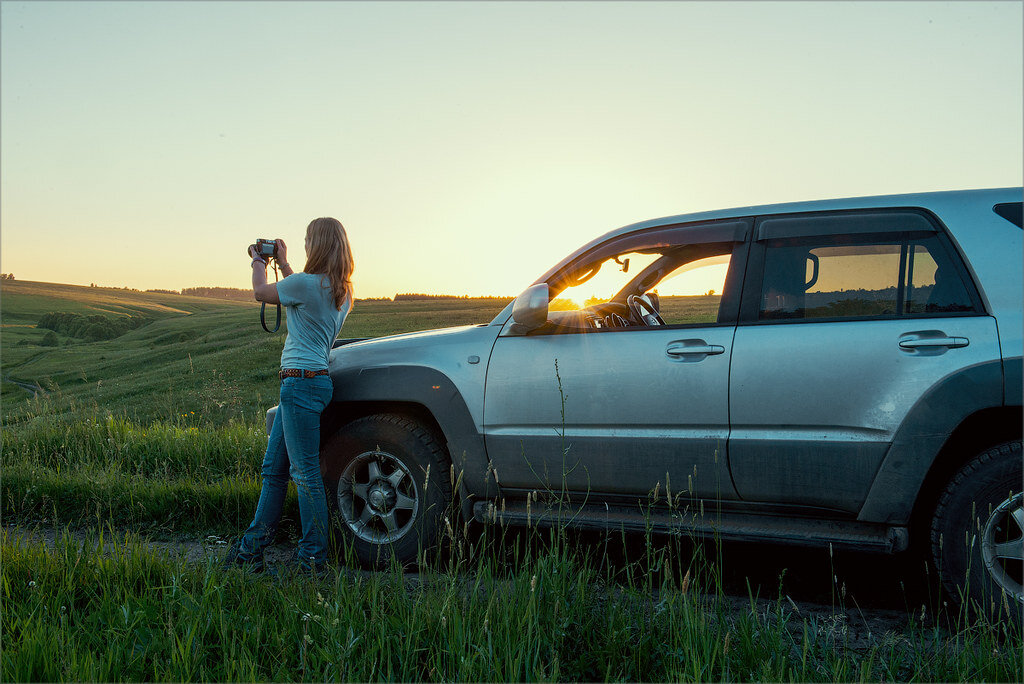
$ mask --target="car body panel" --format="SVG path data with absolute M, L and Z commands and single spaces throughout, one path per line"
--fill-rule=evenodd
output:
M 330 368 L 338 404 L 410 403 L 427 410 L 443 432 L 454 463 L 465 473 L 464 494 L 521 497 L 535 488 L 559 487 L 562 465 L 583 464 L 564 480 L 568 489 L 623 506 L 670 476 L 674 492 L 691 486 L 696 497 L 723 500 L 723 510 L 744 511 L 735 524 L 755 537 L 784 539 L 785 514 L 804 520 L 816 516 L 829 523 L 803 536 L 823 541 L 834 528 L 836 540 L 897 550 L 906 546 L 906 526 L 929 469 L 957 426 L 979 411 L 1021 404 L 1024 345 L 1021 258 L 1023 230 L 992 211 L 995 204 L 1022 201 L 1021 187 L 839 199 L 744 207 L 663 217 L 618 228 L 580 247 L 534 282 L 543 284 L 612 241 L 639 231 L 729 224 L 750 227 L 765 219 L 781 219 L 815 212 L 904 209 L 924 214 L 964 262 L 961 276 L 974 282 L 980 312 L 962 315 L 775 323 L 745 319 L 741 301 L 761 286 L 747 272 L 730 270 L 726 286 L 732 318 L 727 324 L 573 334 L 507 336 L 514 300 L 486 324 L 360 341 L 332 350 Z M 665 360 L 667 345 L 695 340 L 722 348 L 722 352 L 687 364 Z M 961 337 L 969 344 L 921 353 L 899 348 L 899 341 L 907 335 Z M 739 254 L 753 262 L 757 253 L 757 231 L 744 229 Z M 776 523 L 757 526 L 758 506 Z M 492 485 L 493 468 L 504 479 L 499 490 Z M 529 463 L 526 453 L 540 454 L 539 462 Z
M 649 491 L 668 480 L 679 490 L 690 480 L 700 495 L 736 498 L 727 470 L 725 450 L 728 433 L 728 373 L 734 329 L 732 325 L 710 327 L 622 329 L 591 333 L 498 337 L 488 370 L 485 400 L 485 438 L 491 461 L 501 474 L 503 486 L 527 489 L 537 488 L 626 495 Z M 670 346 L 698 342 L 719 347 L 721 353 L 674 358 L 665 353 Z
M 972 317 L 815 322 L 738 326 L 732 366 L 730 465 L 736 487 L 742 499 L 827 506 L 851 513 L 858 512 L 892 439 L 919 398 L 947 375 L 967 366 L 1000 360 L 995 320 L 987 316 Z M 968 346 L 926 353 L 901 349 L 898 343 L 903 336 L 938 331 L 970 340 Z M 1001 390 L 990 395 L 996 406 L 1001 400 Z
M 909 521 L 918 492 L 935 458 L 955 428 L 971 414 L 1001 404 L 1002 369 L 1000 361 L 996 360 L 956 369 L 932 384 L 915 403 L 899 427 L 859 512 L 858 520 L 902 524 Z

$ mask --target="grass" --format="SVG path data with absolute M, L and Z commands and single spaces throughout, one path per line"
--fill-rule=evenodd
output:
M 67 533 L 51 547 L 5 528 L 0 545 L 0 589 L 2 593 L 0 680 L 42 680 L 509 680 L 1022 680 L 1020 629 L 953 616 L 951 628 L 926 627 L 915 613 L 906 629 L 857 644 L 827 615 L 795 615 L 781 597 L 740 610 L 723 595 L 719 558 L 681 539 L 645 537 L 613 561 L 605 544 L 592 544 L 563 530 L 516 532 L 489 526 L 480 537 L 453 528 L 445 552 L 421 564 L 419 580 L 412 581 L 398 569 L 378 574 L 343 573 L 320 585 L 295 578 L 273 581 L 152 551 L 151 538 L 236 533 L 250 521 L 259 493 L 259 468 L 265 444 L 264 410 L 277 401 L 276 370 L 284 335 L 267 335 L 258 326 L 258 305 L 200 298 L 6 281 L 3 286 L 3 374 L 46 389 L 38 397 L 13 383 L 3 382 L 0 508 L 7 526 L 94 530 L 81 546 Z M 434 327 L 487 322 L 501 309 L 500 301 L 361 302 L 347 320 L 344 337 L 371 337 Z M 115 340 L 87 343 L 63 338 L 57 348 L 10 344 L 42 334 L 30 325 L 50 310 L 113 314 L 145 311 L 156 320 Z M 296 534 L 297 506 L 293 489 L 288 493 L 281 535 Z
M 5 534 L 1 544 L 4 649 L 0 671 L 4 681 L 282 680 L 431 681 L 567 680 L 690 681 L 850 681 L 855 680 L 1016 681 L 1022 668 L 1020 638 L 997 627 L 975 628 L 944 641 L 916 624 L 902 635 L 886 635 L 862 650 L 847 649 L 845 633 L 819 618 L 795 619 L 781 599 L 736 612 L 716 593 L 707 564 L 678 564 L 661 573 L 654 598 L 646 584 L 623 583 L 562 534 L 533 532 L 530 545 L 534 552 L 515 558 L 510 572 L 485 552 L 452 554 L 411 581 L 397 569 L 375 574 L 341 574 L 320 583 L 292 576 L 277 580 L 219 569 L 212 560 L 197 564 L 150 551 L 138 537 L 94 538 L 80 545 L 67 535 L 50 548 Z

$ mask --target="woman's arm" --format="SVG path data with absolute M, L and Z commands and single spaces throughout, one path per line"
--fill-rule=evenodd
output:
M 262 302 L 274 304 L 280 304 L 276 283 L 268 283 L 266 270 L 267 264 L 259 259 L 254 258 L 252 262 L 252 285 L 255 299 Z

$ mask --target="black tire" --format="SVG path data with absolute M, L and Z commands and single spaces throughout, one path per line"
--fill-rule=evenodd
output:
M 939 498 L 931 526 L 932 557 L 945 588 L 954 599 L 965 602 L 973 614 L 997 620 L 1012 620 L 1019 625 L 1024 609 L 1024 589 L 1022 585 L 1024 562 L 1019 555 L 1024 552 L 1024 515 L 1021 511 L 1023 470 L 1021 441 L 1011 441 L 984 451 L 961 468 L 951 480 Z
M 440 527 L 451 500 L 450 473 L 446 450 L 432 432 L 417 422 L 401 415 L 377 414 L 358 419 L 341 428 L 325 445 L 319 456 L 335 541 L 351 545 L 360 564 L 366 568 L 383 569 L 395 561 L 404 566 L 416 562 L 420 551 L 432 552 L 438 544 Z

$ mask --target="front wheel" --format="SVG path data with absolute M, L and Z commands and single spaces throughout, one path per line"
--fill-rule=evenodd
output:
M 1022 488 L 1022 460 L 1021 442 L 1013 440 L 982 452 L 958 471 L 939 498 L 931 528 L 932 555 L 945 587 L 956 597 L 966 602 L 972 610 L 992 618 L 1010 619 L 1019 623 L 1024 612 L 1024 514 Z
M 444 449 L 432 432 L 416 422 L 400 415 L 380 414 L 363 417 L 343 427 L 325 444 L 320 456 L 329 512 L 336 536 L 349 541 L 361 565 L 373 568 L 384 568 L 393 560 L 403 565 L 415 562 L 421 549 L 431 551 L 437 546 L 440 523 L 451 498 L 451 487 Z

